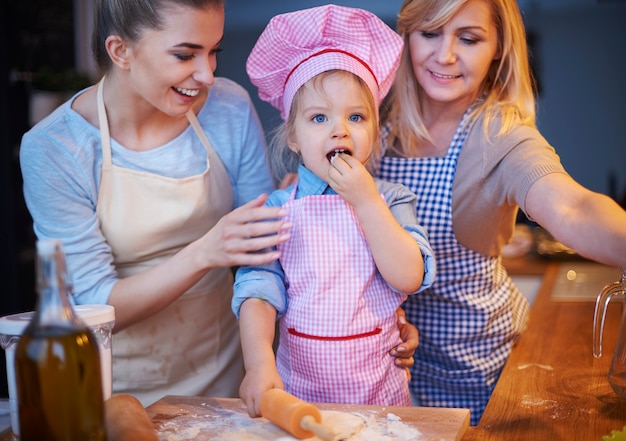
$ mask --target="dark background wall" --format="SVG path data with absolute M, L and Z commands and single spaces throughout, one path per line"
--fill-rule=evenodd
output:
M 558 152 L 566 168 L 577 181 L 594 190 L 621 200 L 626 194 L 626 147 L 623 131 L 626 126 L 626 82 L 623 77 L 626 66 L 626 2 L 622 0 L 520 0 L 532 46 L 534 63 L 541 87 L 538 103 L 539 127 Z M 0 315 L 30 310 L 34 307 L 33 234 L 31 221 L 22 198 L 21 177 L 17 160 L 20 137 L 29 127 L 29 99 L 33 90 L 28 74 L 48 65 L 60 71 L 70 68 L 88 73 L 94 71 L 89 56 L 89 34 L 91 27 L 91 0 L 1 0 L 0 5 L 0 116 L 0 202 L 2 209 L 0 219 L 0 262 L 2 266 L 3 286 L 0 296 Z M 274 109 L 259 100 L 245 73 L 245 59 L 269 18 L 277 13 L 327 3 L 313 0 L 226 0 L 226 31 L 217 74 L 233 79 L 246 87 L 254 100 L 266 131 L 275 126 L 279 117 Z M 402 0 L 342 0 L 334 3 L 370 9 L 393 27 Z M 4 351 L 0 351 L 0 379 L 4 374 Z M 6 383 L 0 380 L 0 396 L 6 396 Z
M 32 231 L 32 222 L 25 206 L 22 195 L 22 183 L 18 160 L 19 143 L 22 135 L 29 127 L 29 100 L 31 84 L 28 80 L 28 72 L 35 72 L 45 65 L 60 69 L 74 68 L 72 0 L 56 0 L 52 2 L 45 0 L 1 0 L 0 5 L 0 123 L 0 224 L 0 258 L 2 285 L 0 292 L 0 315 L 32 310 L 35 302 L 34 261 L 34 235 Z M 5 378 L 4 351 L 0 351 L 0 378 Z M 8 396 L 6 380 L 0 380 L 0 396 Z

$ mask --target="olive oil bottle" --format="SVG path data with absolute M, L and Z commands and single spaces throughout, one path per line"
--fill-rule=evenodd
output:
M 59 240 L 39 240 L 37 244 L 37 280 L 38 302 L 32 319 L 25 329 L 16 347 L 15 360 L 19 423 L 19 436 L 21 441 L 100 441 L 106 439 L 104 420 L 104 405 L 101 378 L 100 356 L 95 338 L 89 329 L 73 311 L 68 298 L 71 289 L 62 244 Z

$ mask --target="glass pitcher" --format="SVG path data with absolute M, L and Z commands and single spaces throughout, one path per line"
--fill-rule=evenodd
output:
M 606 312 L 609 302 L 613 299 L 622 302 L 622 315 L 618 337 L 613 357 L 608 376 L 608 380 L 613 389 L 622 400 L 626 401 L 626 270 L 621 268 L 621 280 L 608 285 L 601 291 L 597 297 L 594 317 L 593 342 L 593 353 L 594 357 L 598 358 L 602 356 L 602 336 Z

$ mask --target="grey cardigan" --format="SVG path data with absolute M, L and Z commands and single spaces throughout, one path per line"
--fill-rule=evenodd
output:
M 499 119 L 494 119 L 490 125 L 489 138 L 485 137 L 483 127 L 484 119 L 480 117 L 471 123 L 470 130 L 458 158 L 452 193 L 452 220 L 454 233 L 458 241 L 465 246 L 486 256 L 500 256 L 503 246 L 511 239 L 519 206 L 525 211 L 525 199 L 530 188 L 539 178 L 552 173 L 566 173 L 555 150 L 540 133 L 536 128 L 520 125 L 504 135 L 496 136 L 499 126 Z

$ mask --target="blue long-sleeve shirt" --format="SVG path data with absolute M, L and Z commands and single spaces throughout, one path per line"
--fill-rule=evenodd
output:
M 232 310 L 238 318 L 241 305 L 247 298 L 259 298 L 267 301 L 277 310 L 278 316 L 284 315 L 287 305 L 287 296 L 285 286 L 285 276 L 282 268 L 278 260 L 265 265 L 257 266 L 241 267 L 237 272 L 234 287 L 234 294 L 232 302 Z M 425 229 L 418 225 L 416 217 L 416 195 L 402 185 L 392 183 L 375 178 L 376 187 L 383 196 L 393 215 L 399 223 L 418 243 L 424 260 L 424 276 L 422 286 L 415 292 L 419 292 L 431 286 L 435 278 L 436 268 L 433 251 L 430 245 Z M 295 197 L 297 199 L 312 195 L 326 195 L 337 194 L 330 186 L 301 164 L 298 171 L 298 182 Z M 288 188 L 272 192 L 266 202 L 266 206 L 281 206 L 288 201 L 293 191 L 293 185 Z
M 102 159 L 100 131 L 70 107 L 78 93 L 31 129 L 23 136 L 20 153 L 25 199 L 34 221 L 34 230 L 38 238 L 58 238 L 63 241 L 69 268 L 73 277 L 76 303 L 106 303 L 118 278 L 113 262 L 112 252 L 100 229 L 96 213 L 96 206 L 101 177 Z M 235 197 L 234 208 L 248 202 L 264 192 L 270 193 L 274 187 L 265 159 L 265 139 L 257 114 L 245 89 L 232 81 L 217 77 L 206 102 L 197 115 L 199 122 L 224 165 Z M 147 151 L 132 151 L 112 139 L 112 160 L 116 166 L 178 179 L 202 173 L 206 168 L 206 150 L 190 125 L 178 136 L 166 144 Z

